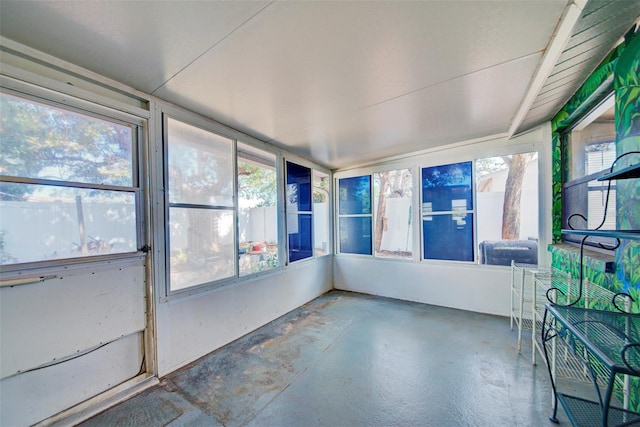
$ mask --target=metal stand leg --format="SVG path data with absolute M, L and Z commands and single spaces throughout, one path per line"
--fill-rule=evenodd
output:
M 550 323 L 547 327 L 547 310 L 545 310 L 541 331 L 541 338 L 547 367 L 552 387 L 552 396 L 553 410 L 552 414 L 549 418 L 551 422 L 558 424 L 557 413 L 558 399 L 556 394 L 555 377 L 551 362 L 550 363 L 547 347 L 547 343 L 552 339 L 556 338 L 557 334 L 552 327 Z M 553 344 L 555 344 L 554 340 Z
M 523 317 L 524 315 L 524 289 L 525 273 L 525 269 L 523 268 L 521 269 L 520 286 L 520 293 L 519 308 L 518 319 L 519 317 L 518 326 L 518 352 L 521 352 L 522 340 Z

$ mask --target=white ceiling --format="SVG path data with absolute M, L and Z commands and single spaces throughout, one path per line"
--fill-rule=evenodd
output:
M 451 143 L 507 132 L 528 90 L 570 0 L 498 1 L 284 1 L 280 2 L 218 1 L 27 1 L 1 0 L 0 5 L 0 35 L 188 108 L 259 138 L 287 148 L 334 169 Z

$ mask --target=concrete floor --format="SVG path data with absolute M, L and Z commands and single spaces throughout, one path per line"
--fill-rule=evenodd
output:
M 527 347 L 520 355 L 516 349 L 516 331 L 511 331 L 506 318 L 338 291 L 332 291 L 232 343 L 165 377 L 160 384 L 86 421 L 83 426 L 447 426 L 550 426 L 551 401 L 550 386 L 545 365 L 531 366 Z M 560 408 L 559 418 L 562 425 L 570 424 Z

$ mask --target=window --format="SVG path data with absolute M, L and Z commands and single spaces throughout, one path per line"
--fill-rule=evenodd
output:
M 330 229 L 330 220 L 329 204 L 330 196 L 329 187 L 330 183 L 329 179 L 329 175 L 318 171 L 313 170 L 313 207 L 314 247 L 315 255 L 318 256 L 326 255 L 331 253 L 331 249 L 329 245 Z
M 288 250 L 289 262 L 293 262 L 314 256 L 313 255 L 312 230 L 312 182 L 311 169 L 291 162 L 286 161 L 286 206 L 287 222 Z
M 537 264 L 538 244 L 538 153 L 532 152 L 478 159 L 475 161 L 476 169 L 476 191 L 477 235 L 480 262 L 484 264 L 503 265 L 510 265 L 512 260 L 519 263 L 530 264 Z
M 568 157 L 566 174 L 567 180 L 563 186 L 563 228 L 588 229 L 616 229 L 616 181 L 597 181 L 598 177 L 608 172 L 616 158 L 614 112 L 615 98 L 612 94 L 590 112 L 575 126 L 562 136 Z M 591 238 L 586 244 L 611 243 L 610 239 L 599 239 Z M 580 242 L 581 236 L 565 235 L 566 240 Z
M 412 235 L 412 194 L 413 176 L 410 169 L 394 170 L 374 173 L 374 195 L 375 231 L 374 252 L 376 257 L 397 258 L 411 259 L 413 242 Z
M 118 119 L 91 112 L 83 111 L 3 91 L 0 95 L 2 153 L 0 163 L 0 264 L 6 265 L 114 254 L 137 252 L 139 245 L 139 192 L 137 175 L 136 152 L 141 122 L 132 117 L 130 122 L 122 121 L 122 114 L 117 113 Z
M 238 143 L 237 148 L 238 180 L 238 221 L 239 243 L 239 272 L 241 276 L 278 267 L 278 240 L 276 156 L 270 153 L 252 147 L 246 144 Z
M 168 213 L 170 289 L 174 291 L 234 276 L 236 263 L 235 248 L 235 219 L 233 167 L 234 162 L 233 141 L 229 139 L 180 121 L 166 117 Z
M 472 178 L 472 162 L 465 162 L 446 165 L 422 168 L 422 214 L 423 236 L 423 259 L 465 261 L 474 261 L 473 238 L 473 215 Z
M 339 223 L 340 244 L 339 249 L 341 253 L 363 254 L 372 255 L 372 218 L 371 195 L 371 176 L 366 175 L 354 177 L 339 179 L 338 183 L 339 199 L 339 213 L 338 217 Z

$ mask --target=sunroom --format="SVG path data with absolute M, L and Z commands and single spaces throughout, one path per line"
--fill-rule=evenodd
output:
M 527 410 L 552 414 L 550 374 L 556 376 L 542 348 L 551 345 L 563 320 L 535 320 L 535 304 L 612 311 L 620 309 L 629 320 L 622 357 L 623 380 L 611 387 L 614 401 L 628 413 L 640 412 L 639 360 L 634 313 L 640 312 L 640 180 L 640 89 L 638 85 L 640 2 L 611 0 L 354 2 L 218 1 L 1 1 L 0 10 L 0 425 L 76 425 L 130 398 L 167 386 L 166 379 L 199 361 L 298 313 L 360 298 L 374 305 L 353 313 L 376 312 L 393 320 L 391 304 L 408 304 L 413 317 L 446 316 L 451 333 L 433 344 L 455 361 L 454 316 L 504 329 L 519 375 L 543 382 L 545 401 L 526 402 Z M 227 418 L 233 411 L 216 408 L 214 386 L 201 418 L 188 411 L 171 419 L 177 424 L 264 425 L 457 425 L 485 424 L 490 418 L 433 418 L 421 422 L 403 416 L 426 406 L 368 418 L 349 411 L 297 412 L 294 418 Z M 315 329 L 309 343 L 349 336 L 337 319 L 333 330 Z M 269 382 L 265 395 L 244 394 L 242 406 L 288 389 L 292 383 Z M 422 372 L 419 364 L 405 354 L 388 363 Z M 397 393 L 419 394 L 425 384 L 398 382 Z M 536 285 L 546 286 L 532 308 L 523 306 L 525 287 L 537 300 Z M 394 334 L 388 323 L 372 335 L 379 344 Z M 595 288 L 614 297 L 607 307 L 595 303 Z M 522 412 L 514 422 L 530 426 L 540 419 Z M 561 422 L 583 423 L 560 411 Z M 349 386 L 337 380 L 327 394 Z M 311 370 L 291 367 L 296 379 Z M 415 328 L 427 334 L 429 327 L 416 322 Z M 366 412 L 386 406 L 372 402 Z M 325 351 L 307 357 L 319 362 Z M 380 325 L 365 316 L 357 321 Z

